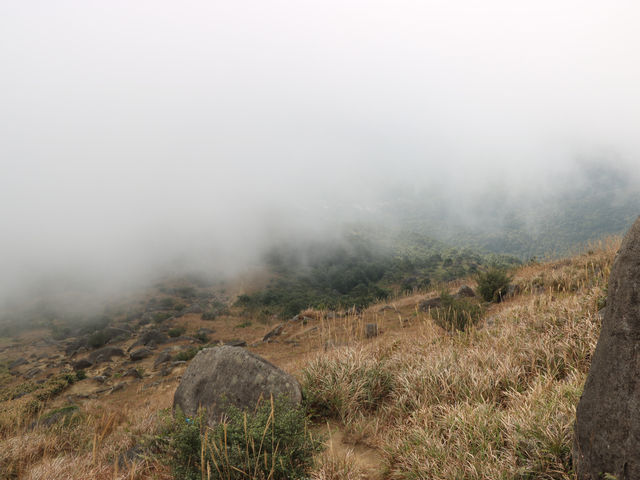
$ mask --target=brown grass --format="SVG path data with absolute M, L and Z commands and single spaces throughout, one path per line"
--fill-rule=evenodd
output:
M 524 266 L 513 274 L 518 293 L 501 304 L 489 306 L 481 323 L 465 332 L 446 332 L 416 307 L 426 294 L 402 296 L 392 301 L 390 309 L 377 304 L 360 313 L 334 317 L 318 310 L 304 311 L 308 321 L 288 324 L 276 342 L 257 345 L 253 350 L 301 377 L 309 403 L 322 426 L 328 419 L 340 430 L 341 448 L 330 446 L 319 457 L 311 478 L 318 480 L 395 479 L 573 479 L 570 451 L 575 410 L 601 326 L 596 313 L 606 293 L 607 278 L 620 240 L 615 238 L 591 247 L 589 252 L 565 260 Z M 40 415 L 64 404 L 65 391 L 56 398 L 44 398 L 36 406 L 33 394 L 0 403 L 0 477 L 34 479 L 171 479 L 169 467 L 151 453 L 127 465 L 118 465 L 118 457 L 128 449 L 152 440 L 157 431 L 159 409 L 169 407 L 177 379 L 172 377 L 159 386 L 145 390 L 140 387 L 80 402 L 76 420 L 48 426 L 31 425 Z M 242 332 L 249 342 L 259 339 L 270 327 L 256 322 Z M 364 324 L 377 322 L 381 333 L 376 339 L 365 339 Z M 241 319 L 225 318 L 219 332 L 229 333 Z M 191 329 L 212 324 L 189 317 L 183 321 Z M 473 279 L 463 279 L 443 287 L 453 291 L 463 283 L 473 285 Z M 15 381 L 3 374 L 1 381 Z M 364 462 L 367 455 L 378 460 Z
M 304 368 L 304 382 L 307 396 L 316 410 L 337 419 L 354 440 L 375 446 L 385 453 L 386 478 L 473 479 L 529 478 L 554 479 L 573 479 L 570 453 L 574 413 L 599 333 L 598 302 L 603 295 L 617 243 L 611 242 L 591 252 L 565 261 L 524 267 L 517 273 L 515 281 L 523 293 L 489 310 L 483 327 L 463 333 L 448 334 L 436 327 L 427 315 L 420 315 L 416 327 L 390 333 L 372 342 L 336 349 L 313 358 Z M 388 380 L 383 393 L 371 378 Z

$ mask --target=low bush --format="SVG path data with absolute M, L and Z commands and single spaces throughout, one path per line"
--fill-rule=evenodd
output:
M 188 361 L 195 357 L 199 350 L 193 347 L 189 347 L 188 349 L 184 350 L 181 351 L 176 354 L 173 359 L 176 361 Z
M 88 343 L 90 347 L 96 349 L 101 347 L 105 345 L 110 339 L 110 338 L 107 332 L 103 330 L 99 330 L 90 335 L 88 339 Z
M 500 302 L 507 293 L 511 280 L 503 269 L 495 268 L 490 268 L 484 272 L 480 272 L 477 276 L 478 291 L 484 300 L 488 302 Z
M 180 336 L 184 334 L 186 332 L 186 328 L 184 327 L 176 327 L 169 329 L 167 333 L 169 337 L 175 338 Z
M 168 312 L 155 312 L 153 315 L 153 322 L 157 324 L 161 323 L 167 319 L 172 317 L 172 314 Z
M 209 341 L 209 337 L 206 333 L 202 332 L 198 332 L 194 334 L 193 337 L 202 343 L 206 343 Z
M 286 400 L 262 402 L 254 412 L 245 412 L 232 407 L 228 410 L 226 421 L 212 428 L 205 425 L 202 417 L 188 418 L 178 411 L 164 433 L 167 443 L 167 454 L 171 458 L 174 477 L 182 479 L 194 479 L 206 478 L 232 480 L 239 479 L 306 479 L 313 462 L 313 455 L 320 450 L 320 442 L 309 434 L 305 412 L 300 408 L 294 407 Z
M 476 324 L 482 318 L 483 312 L 482 308 L 471 300 L 464 298 L 457 298 L 445 292 L 440 295 L 442 306 L 435 311 L 432 315 L 436 324 L 442 328 L 449 331 L 463 331 Z

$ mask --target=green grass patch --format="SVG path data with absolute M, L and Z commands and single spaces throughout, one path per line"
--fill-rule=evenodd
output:
M 212 479 L 239 480 L 248 478 L 282 480 L 307 478 L 313 463 L 313 456 L 321 449 L 321 442 L 310 435 L 304 410 L 294 406 L 284 399 L 271 402 L 263 402 L 253 411 L 246 412 L 233 407 L 228 409 L 226 421 L 213 427 L 206 426 L 202 417 L 188 418 L 178 412 L 165 428 L 161 435 L 166 446 L 166 453 L 171 462 L 175 478 L 194 480 L 202 478 L 202 472 L 207 477 L 209 471 Z

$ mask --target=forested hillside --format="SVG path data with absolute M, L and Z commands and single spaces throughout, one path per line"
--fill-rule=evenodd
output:
M 308 307 L 333 309 L 362 308 L 377 300 L 385 299 L 395 294 L 423 290 L 439 282 L 444 282 L 472 274 L 489 265 L 505 267 L 521 263 L 513 256 L 482 254 L 470 248 L 452 248 L 441 242 L 415 232 L 375 229 L 360 225 L 349 229 L 342 240 L 326 241 L 319 240 L 297 245 L 284 244 L 271 249 L 266 256 L 265 261 L 274 276 L 266 289 L 240 296 L 236 304 L 254 313 L 265 315 L 280 314 L 291 316 Z

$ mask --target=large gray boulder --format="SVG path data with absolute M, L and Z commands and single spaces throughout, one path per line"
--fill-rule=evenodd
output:
M 619 480 L 629 480 L 640 479 L 640 216 L 625 237 L 612 268 L 609 281 L 607 305 L 602 327 L 582 396 L 577 408 L 573 452 L 573 460 L 579 480 L 594 480 L 603 478 L 608 474 Z
M 202 350 L 194 357 L 184 374 L 174 396 L 174 408 L 179 407 L 188 416 L 196 415 L 200 407 L 204 408 L 207 421 L 211 426 L 220 420 L 228 406 L 232 405 L 241 409 L 254 409 L 260 399 L 268 400 L 272 394 L 274 399 L 286 397 L 294 404 L 300 404 L 302 399 L 300 386 L 295 378 L 262 358 L 242 348 L 227 346 L 221 346 Z

